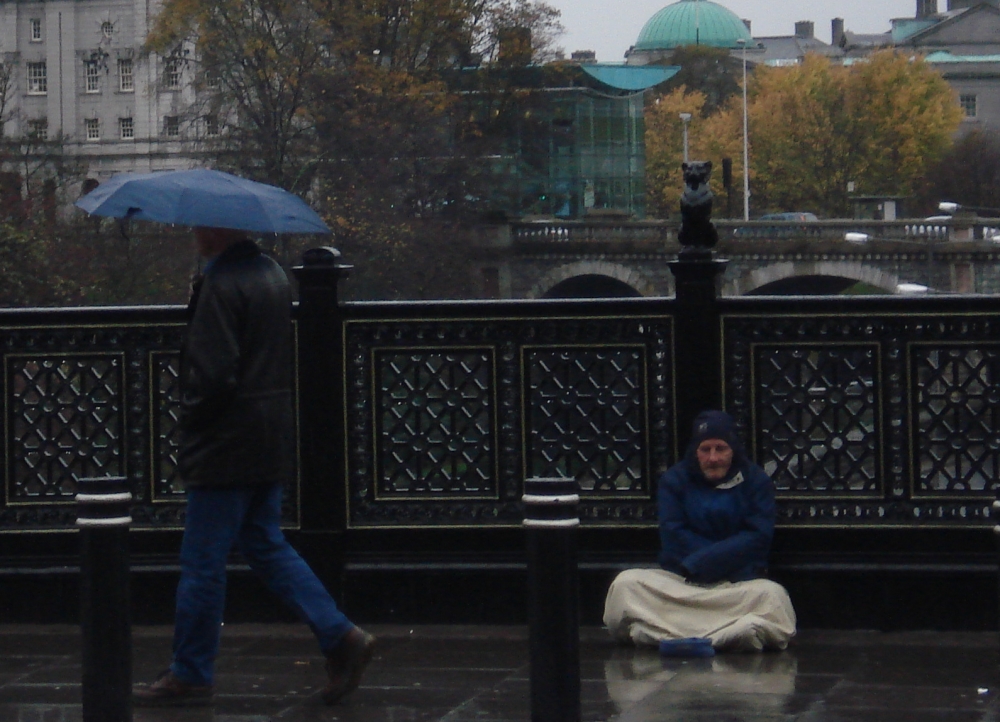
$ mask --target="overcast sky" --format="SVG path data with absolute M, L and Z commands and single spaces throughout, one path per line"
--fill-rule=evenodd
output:
M 861 33 L 888 32 L 893 17 L 915 17 L 916 0 L 716 0 L 741 18 L 752 20 L 753 36 L 792 35 L 795 21 L 813 20 L 817 38 L 829 44 L 831 38 L 831 18 L 843 17 L 846 30 Z M 663 7 L 672 4 L 671 0 L 544 0 L 562 11 L 562 22 L 567 32 L 558 43 L 568 53 L 583 49 L 596 50 L 599 62 L 623 61 L 626 50 L 634 43 L 645 22 Z M 939 0 L 939 8 L 947 7 L 947 0 Z

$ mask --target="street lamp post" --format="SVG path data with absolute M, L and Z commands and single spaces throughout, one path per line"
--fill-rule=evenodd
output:
M 1000 218 L 1000 209 L 994 208 L 966 205 L 948 201 L 938 203 L 939 210 L 950 215 L 954 215 L 962 211 L 972 212 L 984 218 Z
M 736 41 L 742 49 L 743 93 L 743 183 L 744 205 L 744 221 L 749 221 L 750 216 L 749 207 L 749 200 L 750 196 L 749 185 L 749 155 L 748 132 L 748 107 L 747 84 L 747 40 L 742 38 Z
M 680 113 L 680 118 L 683 124 L 683 160 L 686 164 L 689 160 L 688 128 L 688 124 L 692 117 L 692 113 Z

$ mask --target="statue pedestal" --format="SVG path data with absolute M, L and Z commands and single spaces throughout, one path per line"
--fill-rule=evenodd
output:
M 680 435 L 680 451 L 686 448 L 688 435 L 698 412 L 707 409 L 722 409 L 723 381 L 721 377 L 721 335 L 719 311 L 717 306 L 719 277 L 729 263 L 725 260 L 715 260 L 712 250 L 697 248 L 684 248 L 677 259 L 668 264 L 675 277 L 677 308 L 674 325 L 675 337 L 676 376 L 675 380 L 677 413 L 676 426 Z

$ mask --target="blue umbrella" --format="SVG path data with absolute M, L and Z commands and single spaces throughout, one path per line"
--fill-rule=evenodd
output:
M 179 225 L 227 228 L 259 233 L 330 233 L 328 226 L 302 199 L 280 188 L 251 181 L 218 171 L 201 169 L 143 174 L 118 174 L 77 201 L 76 205 L 91 214 L 116 218 L 146 220 Z

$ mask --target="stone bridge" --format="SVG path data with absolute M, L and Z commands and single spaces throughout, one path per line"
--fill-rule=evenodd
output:
M 833 220 L 812 222 L 753 222 L 715 221 L 720 234 L 719 256 L 730 261 L 723 278 L 722 295 L 806 295 L 852 293 L 886 294 L 923 292 L 992 294 L 1000 292 L 1000 232 L 995 221 L 928 221 L 920 219 L 892 221 Z M 678 254 L 677 223 L 659 221 L 616 223 L 594 220 L 590 222 L 530 222 L 490 227 L 483 234 L 481 264 L 489 295 L 506 298 L 638 297 L 674 295 L 673 278 L 666 264 Z

